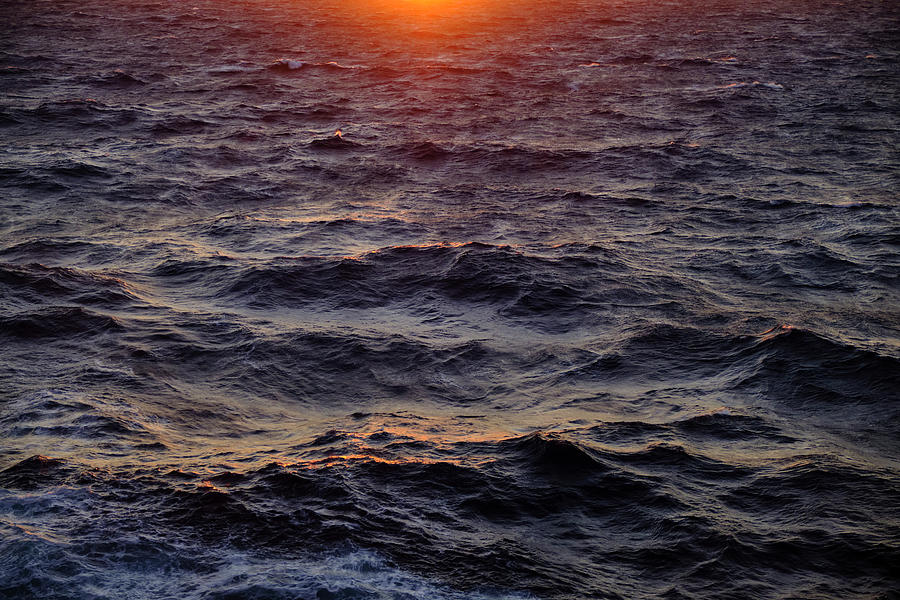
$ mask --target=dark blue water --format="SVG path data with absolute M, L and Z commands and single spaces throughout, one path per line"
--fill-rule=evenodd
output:
M 230 0 L 1 0 L 0 28 L 0 597 L 14 599 L 581 599 L 897 598 L 900 585 L 900 217 L 900 4 L 893 1 L 750 1 Z

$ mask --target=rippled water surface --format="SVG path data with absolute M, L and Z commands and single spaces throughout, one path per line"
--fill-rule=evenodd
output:
M 898 598 L 900 555 L 900 227 L 897 198 L 900 181 L 900 5 L 892 1 L 658 0 L 565 1 L 335 0 L 0 0 L 0 597 L 55 599 L 552 599 Z

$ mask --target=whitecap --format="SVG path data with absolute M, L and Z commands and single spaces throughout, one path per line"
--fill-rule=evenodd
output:
M 213 73 L 223 73 L 246 72 L 251 72 L 256 70 L 255 67 L 239 65 L 223 65 L 215 67 L 209 69 L 208 72 Z
M 770 89 L 783 90 L 784 86 L 776 82 L 761 82 L 755 80 L 751 82 L 737 82 L 728 84 L 720 87 L 723 89 L 735 89 L 747 87 L 764 87 Z
M 333 68 L 344 69 L 356 69 L 360 67 L 351 65 L 344 65 L 335 61 L 329 61 L 316 66 L 321 66 Z
M 533 600 L 533 595 L 499 590 L 461 591 L 392 565 L 386 559 L 371 551 L 361 550 L 322 555 L 314 558 L 286 558 L 260 557 L 230 549 L 213 553 L 183 546 L 176 549 L 155 546 L 149 538 L 140 537 L 120 544 L 121 554 L 114 569 L 110 562 L 100 561 L 98 568 L 86 568 L 74 584 L 73 595 L 91 596 L 90 592 L 100 589 L 111 597 L 127 597 L 136 600 L 167 598 L 198 600 L 213 597 L 239 597 L 252 596 L 336 599 L 409 600 L 415 598 L 428 598 L 434 600 Z M 46 568 L 47 555 L 56 556 L 60 567 L 75 564 L 78 558 L 62 544 L 54 543 L 54 538 L 23 539 L 20 535 L 15 549 L 33 571 Z M 200 573 L 195 567 L 200 564 L 205 565 Z
M 283 67 L 292 70 L 296 70 L 301 68 L 305 66 L 304 62 L 296 60 L 282 58 L 274 62 L 272 66 L 279 67 Z

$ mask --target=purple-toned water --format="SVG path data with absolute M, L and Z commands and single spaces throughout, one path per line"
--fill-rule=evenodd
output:
M 900 4 L 893 1 L 508 1 L 0 0 L 0 597 L 14 599 L 582 599 L 898 598 L 900 554 L 900 225 L 896 190 L 900 189 Z

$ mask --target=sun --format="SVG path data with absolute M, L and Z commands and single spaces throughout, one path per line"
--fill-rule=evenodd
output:
M 465 3 L 460 0 L 376 0 L 375 3 L 384 9 L 400 12 L 426 14 L 438 14 L 448 12 L 455 12 Z

